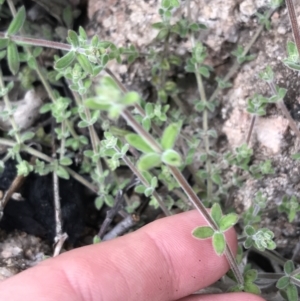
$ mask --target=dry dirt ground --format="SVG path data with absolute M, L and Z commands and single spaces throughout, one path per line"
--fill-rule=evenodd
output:
M 281 61 L 286 55 L 286 42 L 293 39 L 287 12 L 287 8 L 283 7 L 273 14 L 271 30 L 264 31 L 249 52 L 257 56 L 254 60 L 243 65 L 233 78 L 233 87 L 220 94 L 218 98 L 219 106 L 216 113 L 210 116 L 210 126 L 216 128 L 222 142 L 213 142 L 212 148 L 221 153 L 229 149 L 233 150 L 244 141 L 251 117 L 246 113 L 247 99 L 255 93 L 260 93 L 267 96 L 271 95 L 267 85 L 259 79 L 258 74 L 269 64 L 274 70 L 277 84 L 288 89 L 288 93 L 284 101 L 297 124 L 300 119 L 299 88 L 298 74 L 286 68 Z M 269 105 L 266 116 L 258 120 L 251 142 L 254 148 L 254 163 L 271 158 L 275 174 L 262 180 L 247 179 L 241 190 L 233 190 L 230 196 L 230 203 L 234 205 L 238 212 L 248 208 L 256 192 L 260 189 L 268 200 L 268 214 L 264 214 L 263 225 L 274 231 L 279 253 L 288 258 L 292 256 L 299 241 L 299 215 L 291 225 L 284 214 L 279 214 L 272 209 L 281 203 L 283 195 L 300 197 L 299 176 L 299 163 L 291 159 L 291 155 L 299 151 L 299 142 L 289 127 L 287 121 L 276 107 Z M 209 56 L 206 62 L 215 66 L 216 74 L 223 76 L 233 63 L 230 53 L 238 44 L 245 45 L 250 41 L 259 25 L 254 13 L 266 11 L 267 0 L 200 0 L 192 2 L 192 19 L 208 25 L 208 30 L 202 31 L 197 38 L 207 45 Z M 162 47 L 152 42 L 158 32 L 151 28 L 151 24 L 160 21 L 158 10 L 159 1 L 153 0 L 110 0 L 104 1 L 88 0 L 88 21 L 86 26 L 89 36 L 96 34 L 103 40 L 110 40 L 119 46 L 133 44 L 140 52 L 147 52 L 150 47 Z M 0 270 L 0 276 L 4 278 L 34 264 L 45 254 L 49 254 L 49 248 L 36 238 L 19 233 L 13 242 L 13 235 L 1 238 L 0 251 L 0 264 L 9 270 Z M 147 95 L 150 77 L 150 65 L 140 59 L 129 67 L 125 63 L 120 65 L 111 64 L 111 68 L 127 86 Z M 194 84 L 184 80 L 185 75 L 182 71 L 180 82 L 183 89 L 182 97 L 188 104 L 197 96 L 197 90 Z M 174 40 L 170 45 L 169 51 L 177 54 L 184 58 L 188 57 L 191 46 L 189 40 L 183 40 L 178 43 Z M 231 178 L 233 171 L 229 169 L 223 172 L 224 183 Z M 208 81 L 206 86 L 208 95 L 215 86 Z M 176 11 L 177 18 L 186 14 L 186 9 Z M 300 5 L 297 6 L 297 12 L 300 22 Z M 197 122 L 201 123 L 200 113 Z

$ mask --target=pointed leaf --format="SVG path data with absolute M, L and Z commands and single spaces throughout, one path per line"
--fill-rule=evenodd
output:
M 125 136 L 126 141 L 132 146 L 138 150 L 144 153 L 152 153 L 153 151 L 153 150 L 147 142 L 145 142 L 143 138 L 136 134 L 129 134 Z
M 149 153 L 145 154 L 142 156 L 141 157 L 137 163 L 137 166 L 139 170 L 148 170 L 155 167 L 159 166 L 161 164 L 161 160 L 160 155 L 152 152 L 153 153 Z
M 139 103 L 140 98 L 138 93 L 134 91 L 129 91 L 131 92 L 126 93 L 123 98 L 122 97 L 121 103 L 127 106 L 129 106 L 133 105 L 137 103 Z
M 195 238 L 202 239 L 206 239 L 213 236 L 214 232 L 214 231 L 211 227 L 207 226 L 196 227 L 192 232 L 192 234 Z
M 244 279 L 245 282 L 254 282 L 257 278 L 257 274 L 258 276 L 257 270 L 253 269 L 248 270 L 245 274 Z
M 70 176 L 66 169 L 61 166 L 58 166 L 57 170 L 55 171 L 58 177 L 68 180 L 70 177 Z
M 219 226 L 221 231 L 223 232 L 227 230 L 237 223 L 238 219 L 238 215 L 234 213 L 229 213 L 231 214 L 226 215 L 221 218 Z
M 88 74 L 92 74 L 93 72 L 93 68 L 91 63 L 88 59 L 84 54 L 78 53 L 77 56 L 77 60 L 85 72 L 90 73 Z
M 72 46 L 76 48 L 80 46 L 79 44 L 79 40 L 78 36 L 76 32 L 72 30 L 69 30 L 68 33 L 68 37 Z
M 20 65 L 18 49 L 17 50 L 17 45 L 13 42 L 9 42 L 7 49 L 7 57 L 9 68 L 13 75 L 15 75 L 18 73 Z
M 292 260 L 288 260 L 284 265 L 284 272 L 288 275 L 292 273 L 295 269 L 295 268 L 294 264 Z
M 180 154 L 175 151 L 171 149 L 164 151 L 161 158 L 164 163 L 168 165 L 180 167 L 182 163 L 182 160 Z
M 293 284 L 289 284 L 286 288 L 285 290 L 288 298 L 288 301 L 296 301 L 300 300 L 298 298 L 298 292 L 297 287 Z
M 225 252 L 226 247 L 226 243 L 225 238 L 223 233 L 215 232 L 213 236 L 213 246 L 216 253 L 216 254 L 220 256 L 221 255 Z
M 9 39 L 7 38 L 0 38 L 0 49 L 3 49 L 7 47 Z
M 250 283 L 245 283 L 244 287 L 244 291 L 247 292 L 258 295 L 260 295 L 261 292 L 259 288 L 256 284 L 249 282 Z
M 211 209 L 211 216 L 217 225 L 219 226 L 220 221 L 222 217 L 222 211 L 220 205 L 218 203 L 214 203 L 214 204 Z
M 58 69 L 64 69 L 71 65 L 75 58 L 75 52 L 73 51 L 71 51 L 59 59 L 55 62 L 55 68 Z
M 111 105 L 109 104 L 105 104 L 98 101 L 97 100 L 96 98 L 89 98 L 85 100 L 84 101 L 85 106 L 91 109 L 98 110 L 102 110 L 106 111 L 110 109 Z
M 161 141 L 161 144 L 164 150 L 171 149 L 172 149 L 180 132 L 181 128 L 181 123 L 172 123 L 164 130 Z
M 17 33 L 22 27 L 24 23 L 26 18 L 26 13 L 25 8 L 23 5 L 18 11 L 17 13 L 10 24 L 7 30 L 7 35 L 13 35 Z
M 286 288 L 289 284 L 290 282 L 290 278 L 288 276 L 284 276 L 282 277 L 277 281 L 276 286 L 278 289 L 282 290 Z

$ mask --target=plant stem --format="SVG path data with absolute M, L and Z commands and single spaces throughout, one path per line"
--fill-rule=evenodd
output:
M 246 144 L 249 145 L 250 141 L 253 131 L 256 120 L 256 115 L 252 115 L 251 120 L 250 126 L 248 132 L 246 140 Z
M 200 200 L 179 170 L 179 169 L 173 166 L 167 165 L 171 172 L 173 176 L 179 184 L 186 194 L 194 206 L 205 219 L 210 226 L 215 230 L 218 231 L 218 226 L 211 217 L 205 207 Z M 151 146 L 154 151 L 158 153 L 162 153 L 162 149 L 153 137 L 147 132 L 143 128 L 134 118 L 128 110 L 123 110 L 121 113 L 122 116 L 133 129 Z M 226 244 L 226 249 L 225 254 L 232 270 L 239 284 L 243 284 L 243 277 L 240 272 L 236 263 L 235 258 L 227 243 Z
M 139 179 L 147 188 L 150 187 L 150 186 L 147 180 L 146 179 L 135 166 L 125 154 L 122 158 L 122 159 L 131 170 Z M 166 216 L 168 216 L 172 215 L 168 209 L 165 205 L 159 194 L 154 189 L 153 195 L 159 203 L 160 207 Z M 117 147 L 115 151 L 120 152 L 120 151 Z
M 57 100 L 52 89 L 39 64 L 38 62 L 32 54 L 31 49 L 28 47 L 24 46 L 24 48 L 28 55 L 34 59 L 35 65 L 35 70 L 37 73 L 48 95 L 51 99 L 53 103 Z M 34 46 L 50 47 L 50 45 L 55 44 L 53 45 L 58 44 L 63 47 L 62 45 L 69 46 L 69 50 L 71 49 L 71 45 L 61 43 L 35 39 L 31 38 L 27 38 L 13 35 L 9 35 L 9 39 L 16 42 L 20 42 L 23 41 L 25 45 Z M 16 15 L 16 9 L 14 4 L 12 0 L 7 0 L 10 10 L 14 18 Z M 75 132 L 72 128 L 72 126 L 69 120 L 66 120 L 66 123 L 69 130 L 72 135 L 76 140 L 77 136 Z M 0 33 L 0 38 L 6 38 L 6 34 L 1 32 Z M 19 30 L 24 37 L 25 33 L 23 29 Z M 44 43 L 48 45 L 48 46 L 44 45 L 40 45 Z M 55 48 L 58 49 L 63 49 L 61 48 Z M 29 42 L 32 41 L 32 43 Z
M 264 28 L 264 25 L 260 25 L 257 30 L 253 37 L 251 39 L 249 43 L 245 46 L 244 51 L 242 55 L 243 56 L 247 55 L 247 54 L 260 35 Z M 236 61 L 225 76 L 224 79 L 225 82 L 229 81 L 239 68 L 240 68 L 241 64 Z M 218 86 L 214 92 L 213 92 L 208 101 L 214 101 L 218 94 L 222 89 L 219 87 Z M 267 18 L 270 18 L 272 15 L 277 9 L 278 8 L 274 9 L 270 9 L 267 13 Z
M 65 166 L 64 167 L 72 177 L 95 193 L 97 193 L 97 188 L 84 178 L 80 175 L 71 169 Z M 21 147 L 21 150 L 26 152 L 38 158 L 50 163 L 54 161 L 53 160 L 52 158 L 42 153 L 35 149 L 30 147 L 23 144 Z M 14 147 L 17 143 L 14 141 L 3 138 L 0 138 L 0 145 L 6 145 L 4 146 Z
M 288 9 L 288 15 L 289 13 L 290 22 L 292 27 L 292 31 L 294 36 L 294 38 L 298 51 L 299 55 L 300 53 L 300 33 L 296 15 L 294 5 L 293 0 L 286 0 L 286 5 Z
M 282 98 L 277 104 L 278 106 L 281 110 L 284 115 L 287 119 L 289 123 L 289 125 L 299 139 L 300 139 L 300 132 L 297 126 L 289 112 L 286 107 Z M 273 94 L 275 95 L 277 94 L 276 87 L 273 81 L 268 83 L 270 84 L 269 85 Z

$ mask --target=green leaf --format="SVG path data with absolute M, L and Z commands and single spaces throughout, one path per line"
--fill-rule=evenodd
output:
M 196 227 L 192 232 L 192 234 L 195 238 L 202 239 L 206 239 L 213 236 L 214 232 L 214 231 L 211 227 L 207 226 Z
M 13 75 L 15 75 L 18 73 L 20 65 L 18 49 L 17 50 L 17 46 L 14 42 L 10 42 L 8 43 L 7 52 L 7 56 L 8 64 L 9 68 Z
M 141 170 L 145 171 L 158 166 L 161 164 L 161 160 L 160 155 L 152 152 L 153 153 L 149 153 L 145 154 L 142 156 L 141 157 L 137 163 L 137 166 L 139 170 Z
M 69 173 L 67 171 L 64 167 L 60 166 L 59 165 L 56 171 L 55 171 L 58 177 L 68 180 L 70 177 Z
M 143 138 L 136 134 L 129 134 L 125 136 L 126 141 L 132 146 L 138 150 L 144 153 L 153 153 L 153 150 L 150 145 L 145 142 Z
M 248 225 L 244 228 L 244 230 L 247 236 L 251 236 L 255 234 L 256 231 L 255 230 L 252 226 Z
M 211 176 L 211 178 L 214 183 L 218 185 L 222 185 L 222 179 L 219 173 L 213 173 Z
M 21 141 L 24 142 L 28 140 L 31 140 L 35 135 L 35 133 L 33 132 L 26 132 L 22 134 L 21 137 Z
M 72 160 L 70 158 L 66 157 L 62 158 L 59 160 L 59 162 L 60 164 L 64 166 L 68 166 L 72 164 Z
M 104 199 L 103 196 L 100 196 L 96 198 L 94 204 L 95 202 L 95 206 L 97 210 L 99 210 L 103 207 L 104 203 Z
M 292 273 L 295 269 L 295 268 L 294 264 L 292 260 L 288 260 L 284 265 L 284 272 L 288 275 Z
M 9 40 L 8 38 L 0 38 L 0 49 L 3 49 L 7 47 Z
M 68 37 L 70 42 L 72 46 L 76 48 L 80 46 L 79 41 L 79 40 L 78 36 L 76 32 L 72 30 L 69 30 L 68 33 Z
M 139 103 L 140 98 L 138 93 L 133 91 L 126 93 L 124 97 L 121 99 L 121 103 L 125 105 L 125 106 L 129 106 L 133 105 L 137 103 Z
M 257 274 L 258 276 L 257 270 L 253 269 L 248 270 L 245 274 L 244 279 L 245 282 L 254 282 L 257 278 Z
M 156 39 L 161 40 L 165 39 L 167 36 L 169 32 L 169 29 L 167 28 L 162 28 L 159 32 L 156 37 Z
M 214 203 L 211 209 L 211 216 L 212 218 L 218 226 L 219 226 L 221 218 L 222 218 L 222 211 L 220 205 L 218 203 Z
M 93 244 L 96 244 L 101 242 L 101 240 L 99 236 L 97 235 L 95 235 L 93 239 Z
M 251 282 L 247 283 L 245 283 L 244 287 L 244 291 L 247 292 L 258 295 L 260 295 L 261 292 L 258 286 L 255 284 Z
M 88 59 L 84 54 L 79 53 L 77 55 L 76 54 L 77 60 L 85 72 L 90 73 L 88 74 L 93 74 L 93 68 L 91 63 Z
M 165 9 L 168 9 L 171 5 L 171 0 L 162 0 L 161 6 Z
M 290 278 L 288 276 L 284 276 L 282 277 L 277 281 L 276 286 L 278 289 L 282 290 L 286 288 L 289 284 L 290 282 Z
M 297 287 L 293 284 L 289 284 L 286 288 L 285 290 L 288 298 L 288 301 L 296 301 L 300 300 L 298 298 L 298 292 Z
M 164 130 L 161 141 L 161 144 L 164 150 L 171 149 L 172 149 L 180 132 L 181 128 L 181 123 L 172 123 Z
M 221 218 L 219 226 L 221 231 L 223 232 L 227 230 L 237 223 L 238 219 L 238 215 L 234 213 L 229 213 L 231 214 L 226 215 Z
M 111 105 L 109 104 L 104 103 L 100 103 L 96 98 L 89 98 L 85 100 L 84 101 L 85 106 L 91 109 L 98 110 L 102 110 L 106 111 L 110 109 Z
M 139 185 L 135 187 L 134 190 L 136 193 L 143 194 L 146 189 L 147 188 L 143 185 Z
M 13 35 L 17 33 L 22 27 L 24 23 L 26 18 L 26 13 L 25 8 L 23 5 L 18 11 L 17 13 L 10 24 L 7 30 L 7 35 Z
M 220 256 L 221 255 L 225 252 L 226 247 L 226 243 L 225 239 L 224 234 L 219 232 L 215 232 L 213 236 L 213 246 L 216 253 L 216 254 Z
M 71 51 L 59 59 L 55 62 L 55 68 L 59 70 L 64 69 L 71 65 L 73 61 L 74 61 L 76 56 L 74 51 Z
M 164 151 L 162 155 L 161 159 L 165 164 L 173 166 L 177 166 L 177 167 L 181 166 L 182 162 L 182 160 L 180 154 L 175 151 L 171 149 Z

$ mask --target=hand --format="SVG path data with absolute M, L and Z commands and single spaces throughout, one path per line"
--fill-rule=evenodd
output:
M 191 236 L 191 231 L 198 226 L 205 225 L 205 222 L 195 210 L 174 216 L 158 220 L 131 234 L 106 242 L 73 250 L 55 258 L 46 260 L 37 266 L 6 280 L 0 284 L 0 300 L 19 301 L 112 301 L 168 301 L 172 300 L 191 301 L 262 301 L 263 299 L 257 296 L 245 293 L 235 293 L 215 295 L 189 295 L 213 283 L 226 273 L 229 268 L 225 256 L 220 257 L 215 254 L 210 240 L 197 240 Z M 231 229 L 225 234 L 232 250 L 237 251 L 235 231 Z

